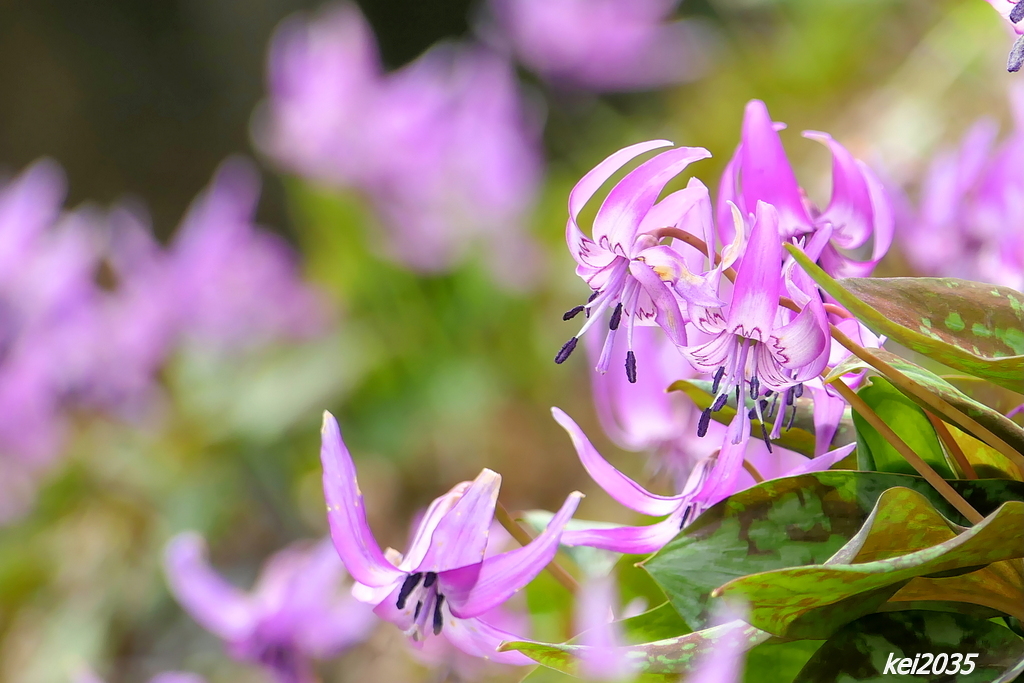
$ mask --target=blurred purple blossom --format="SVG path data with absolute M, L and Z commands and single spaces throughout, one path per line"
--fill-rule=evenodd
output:
M 541 177 L 540 122 L 523 100 L 511 66 L 504 59 L 480 45 L 439 45 L 396 72 L 384 75 L 370 29 L 354 4 L 344 4 L 328 10 L 312 21 L 293 19 L 280 27 L 272 43 L 269 70 L 269 100 L 254 122 L 256 145 L 283 168 L 319 185 L 360 190 L 370 201 L 386 232 L 381 247 L 393 258 L 422 273 L 449 270 L 476 249 L 482 249 L 497 281 L 509 286 L 526 286 L 535 278 L 541 255 L 525 231 Z
M 752 99 L 746 106 L 740 144 L 725 170 L 720 184 L 717 209 L 719 234 L 728 242 L 733 236 L 730 202 L 738 207 L 743 216 L 753 213 L 759 200 L 774 206 L 779 216 L 779 234 L 786 242 L 805 235 L 808 241 L 814 235 L 823 233 L 814 257 L 826 271 L 835 276 L 867 276 L 886 253 L 891 243 L 894 228 L 890 201 L 880 181 L 867 165 L 856 159 L 827 133 L 806 130 L 803 135 L 828 147 L 832 156 L 832 196 L 824 212 L 814 205 L 797 181 L 778 134 L 785 126 L 772 120 L 764 103 Z
M 74 413 L 98 413 L 117 418 L 137 418 L 147 413 L 160 390 L 156 376 L 170 355 L 187 342 L 198 342 L 225 352 L 326 332 L 329 315 L 319 294 L 302 281 L 294 255 L 281 239 L 252 224 L 259 181 L 250 163 L 231 159 L 220 168 L 210 188 L 196 200 L 169 249 L 155 242 L 142 219 L 123 207 L 106 214 L 90 206 L 63 213 L 64 176 L 55 163 L 43 160 L 0 187 L 0 464 L 5 472 L 0 482 L 0 524 L 25 512 L 40 480 L 61 453 L 68 419 Z
M 712 46 L 706 26 L 690 21 L 669 21 L 679 0 L 489 0 L 494 25 L 486 25 L 482 31 L 493 41 L 507 44 L 520 62 L 554 85 L 596 91 L 622 91 L 650 89 L 696 78 L 709 66 L 708 54 Z
M 618 605 L 618 586 L 613 575 L 591 577 L 582 583 L 575 604 L 575 627 L 579 635 L 578 642 L 583 646 L 579 672 L 588 680 L 601 681 L 623 681 L 632 680 L 632 668 L 621 647 L 625 644 L 621 626 L 614 621 Z
M 898 236 L 906 258 L 914 268 L 924 275 L 955 277 L 983 281 L 1024 291 L 1024 231 L 1020 227 L 1024 222 L 1024 150 L 1024 86 L 1017 84 L 1009 91 L 1015 128 L 997 145 L 998 125 L 990 119 L 978 120 L 964 136 L 958 149 L 942 151 L 934 157 L 920 187 L 918 205 L 914 208 L 907 199 L 901 205 Z
M 553 560 L 564 527 L 574 513 L 582 494 L 572 493 L 542 533 L 524 547 L 488 557 L 487 552 L 501 478 L 494 472 L 485 468 L 473 482 L 462 482 L 432 502 L 421 518 L 405 556 L 393 549 L 383 553 L 369 528 L 353 462 L 333 416 L 325 412 L 322 433 L 323 484 L 332 539 L 345 566 L 357 582 L 352 595 L 374 606 L 376 615 L 399 626 L 410 637 L 414 646 L 440 635 L 467 654 L 501 663 L 526 665 L 533 661 L 518 652 L 497 652 L 497 646 L 503 641 L 520 639 L 483 619 L 485 614 L 501 606 L 528 583 Z
M 377 622 L 370 608 L 350 596 L 345 571 L 329 539 L 314 544 L 297 544 L 282 550 L 267 561 L 252 592 L 247 594 L 226 581 L 211 568 L 206 557 L 204 540 L 195 533 L 184 533 L 172 539 L 165 552 L 165 569 L 172 593 L 183 607 L 201 626 L 224 640 L 230 654 L 236 659 L 261 664 L 281 683 L 313 683 L 316 679 L 310 661 L 330 658 L 365 639 Z

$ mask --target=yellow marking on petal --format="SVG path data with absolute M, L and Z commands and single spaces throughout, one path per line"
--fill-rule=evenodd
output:
M 656 266 L 651 269 L 659 276 L 659 278 L 663 281 L 667 282 L 672 280 L 673 276 L 671 268 L 667 266 Z

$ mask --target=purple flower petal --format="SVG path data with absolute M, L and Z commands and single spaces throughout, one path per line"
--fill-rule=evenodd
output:
M 608 550 L 625 554 L 648 554 L 656 552 L 663 547 L 679 533 L 682 521 L 684 503 L 680 503 L 672 515 L 661 521 L 647 526 L 627 526 L 597 529 L 576 529 L 564 531 L 561 543 L 567 546 L 584 546 Z
M 703 148 L 682 147 L 665 151 L 645 162 L 625 176 L 609 193 L 595 217 L 593 227 L 593 240 L 623 256 L 632 256 L 629 252 L 643 218 L 651 209 L 667 183 L 691 163 L 712 156 Z
M 649 266 L 636 260 L 630 260 L 629 265 L 629 272 L 640 284 L 644 292 L 653 304 L 656 322 L 677 346 L 685 345 L 687 341 L 685 326 L 685 320 L 675 296 L 669 288 Z
M 428 552 L 415 571 L 438 573 L 480 563 L 484 557 L 488 542 L 488 535 L 494 516 L 501 480 L 501 476 L 489 469 L 484 469 L 449 512 L 439 522 L 433 532 Z
M 744 204 L 740 208 L 748 210 L 760 200 L 775 206 L 778 213 L 779 233 L 786 238 L 811 231 L 813 225 L 803 204 L 800 189 L 766 105 L 761 100 L 751 100 L 746 107 L 742 129 L 742 140 L 740 148 L 740 182 Z
M 582 493 L 574 492 L 568 496 L 562 507 L 549 523 L 545 530 L 526 546 L 488 558 L 478 565 L 443 572 L 438 579 L 452 614 L 460 618 L 475 617 L 503 603 L 528 583 L 553 560 L 565 525 L 573 515 L 582 497 Z
M 226 581 L 210 567 L 206 558 L 206 548 L 204 540 L 197 533 L 184 533 L 173 538 L 166 548 L 164 560 L 166 574 L 171 591 L 177 600 L 202 627 L 227 641 L 240 641 L 248 638 L 256 627 L 257 617 L 253 603 L 245 593 Z
M 448 640 L 460 650 L 470 655 L 503 664 L 525 666 L 534 665 L 537 663 L 519 651 L 498 652 L 497 647 L 503 642 L 523 640 L 521 636 L 509 633 L 489 624 L 478 618 L 449 618 L 445 620 L 443 633 Z
M 754 225 L 743 257 L 738 267 L 731 306 L 728 317 L 727 329 L 732 333 L 761 342 L 767 341 L 773 327 L 778 309 L 779 293 L 781 282 L 782 249 L 779 234 L 779 216 L 774 206 L 758 201 Z
M 581 462 L 593 480 L 615 500 L 626 507 L 646 515 L 655 516 L 662 516 L 670 514 L 678 507 L 681 496 L 666 497 L 653 494 L 619 471 L 605 460 L 597 451 L 583 432 L 569 416 L 558 408 L 552 408 L 552 413 L 555 420 L 570 436 Z
M 402 572 L 385 559 L 367 523 L 365 508 L 356 478 L 356 471 L 350 455 L 341 437 L 339 426 L 333 416 L 325 410 L 321 432 L 322 442 L 321 455 L 324 491 L 332 540 L 348 572 L 357 581 L 372 587 L 383 587 L 398 580 Z
M 804 131 L 804 137 L 819 142 L 827 147 L 832 155 L 832 195 L 828 206 L 819 218 L 819 222 L 824 221 L 831 223 L 835 231 L 833 239 L 838 246 L 847 249 L 854 249 L 864 244 L 871 236 L 874 225 L 874 218 L 869 190 L 860 165 L 847 149 L 826 133 L 815 131 Z

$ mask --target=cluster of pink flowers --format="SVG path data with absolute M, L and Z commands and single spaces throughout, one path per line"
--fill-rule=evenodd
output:
M 121 207 L 106 213 L 92 206 L 63 212 L 64 180 L 61 170 L 51 161 L 39 161 L 0 189 L 0 379 L 0 523 L 23 514 L 32 501 L 40 479 L 60 456 L 68 424 L 75 413 L 97 413 L 129 419 L 144 414 L 161 390 L 156 375 L 171 354 L 189 339 L 227 351 L 306 336 L 324 329 L 328 316 L 319 294 L 301 281 L 293 253 L 282 240 L 252 223 L 259 189 L 257 172 L 247 162 L 236 159 L 225 162 L 209 187 L 194 202 L 170 245 L 164 248 L 151 235 L 145 218 Z

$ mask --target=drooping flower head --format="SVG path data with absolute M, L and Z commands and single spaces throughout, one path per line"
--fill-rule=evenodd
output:
M 172 539 L 165 552 L 165 569 L 172 593 L 183 607 L 201 626 L 224 640 L 230 654 L 237 659 L 260 664 L 281 683 L 312 683 L 316 680 L 310 661 L 330 658 L 365 639 L 376 622 L 371 610 L 349 594 L 350 583 L 330 541 L 326 539 L 314 545 L 296 545 L 279 552 L 266 563 L 253 591 L 247 594 L 226 581 L 211 568 L 206 557 L 204 540 L 196 533 L 184 533 Z
M 659 325 L 676 345 L 686 345 L 684 309 L 689 305 L 718 306 L 723 303 L 713 292 L 716 281 L 712 274 L 705 278 L 689 272 L 672 246 L 661 244 L 660 229 L 677 226 L 683 221 L 710 228 L 710 207 L 706 189 L 700 182 L 692 179 L 687 188 L 673 193 L 658 202 L 658 198 L 665 186 L 692 162 L 709 157 L 710 153 L 701 148 L 682 147 L 663 151 L 631 171 L 611 189 L 594 218 L 591 238 L 584 235 L 577 222 L 581 210 L 603 184 L 626 163 L 645 152 L 671 145 L 669 141 L 657 140 L 633 145 L 611 155 L 583 177 L 570 193 L 566 239 L 577 266 L 576 272 L 594 291 L 587 303 L 576 307 L 564 315 L 566 321 L 585 311 L 588 317 L 578 333 L 565 344 L 556 356 L 555 363 L 563 363 L 575 348 L 579 337 L 595 324 L 605 323 L 608 327 L 605 345 L 597 366 L 598 372 L 605 372 L 610 362 L 610 353 L 620 326 L 624 326 L 627 340 L 625 366 L 629 382 L 636 382 L 637 363 L 632 344 L 633 328 L 638 325 Z M 671 284 L 663 280 L 671 269 L 674 275 Z M 602 313 L 612 311 L 607 321 Z
M 763 411 L 784 392 L 786 406 L 799 396 L 801 383 L 818 375 L 828 362 L 828 323 L 820 298 L 811 297 L 800 313 L 789 320 L 778 304 L 782 290 L 782 250 L 779 229 L 779 215 L 772 206 L 759 201 L 748 244 L 738 267 L 731 300 L 727 308 L 708 309 L 693 318 L 694 326 L 713 337 L 702 345 L 686 347 L 684 351 L 695 368 L 713 376 L 714 404 L 704 411 L 697 432 L 703 435 L 711 419 L 711 413 L 722 408 L 732 392 L 739 408 L 730 430 L 730 440 L 735 445 L 749 433 L 750 415 L 743 407 L 747 393 L 754 404 L 752 411 L 761 422 L 765 443 L 770 447 Z M 745 230 L 743 218 L 737 216 L 736 230 Z M 784 417 L 781 410 L 777 422 Z
M 708 64 L 708 42 L 700 25 L 686 22 L 667 22 L 678 0 L 491 0 L 490 5 L 501 40 L 507 41 L 518 59 L 531 70 L 555 85 L 599 91 L 643 90 L 694 78 L 700 75 Z
M 527 665 L 533 662 L 522 653 L 496 651 L 500 642 L 519 638 L 480 618 L 487 612 L 499 606 L 527 584 L 555 557 L 563 528 L 576 509 L 582 494 L 572 493 L 542 533 L 525 547 L 487 557 L 488 539 L 498 495 L 501 476 L 485 468 L 473 482 L 462 482 L 431 503 L 422 517 L 405 554 L 392 549 L 382 552 L 367 523 L 364 504 L 356 479 L 355 468 L 333 416 L 325 412 L 322 433 L 323 484 L 332 539 L 344 564 L 357 583 L 352 593 L 361 600 L 374 605 L 376 614 L 402 628 L 414 644 L 442 635 L 465 653 L 502 663 Z
M 718 199 L 718 228 L 725 241 L 732 239 L 731 203 L 735 204 L 744 216 L 753 213 L 759 200 L 774 206 L 779 216 L 779 235 L 785 242 L 827 230 L 827 238 L 821 241 L 820 253 L 808 254 L 833 276 L 867 276 L 888 249 L 894 228 L 891 208 L 882 184 L 866 164 L 854 158 L 849 151 L 826 133 L 805 130 L 804 136 L 824 144 L 832 154 L 832 197 L 824 211 L 818 209 L 799 185 L 787 158 L 778 133 L 784 125 L 772 121 L 764 102 L 753 100 L 746 105 L 740 144 L 722 175 Z M 867 260 L 857 260 L 848 253 L 864 251 L 870 239 L 872 243 Z

